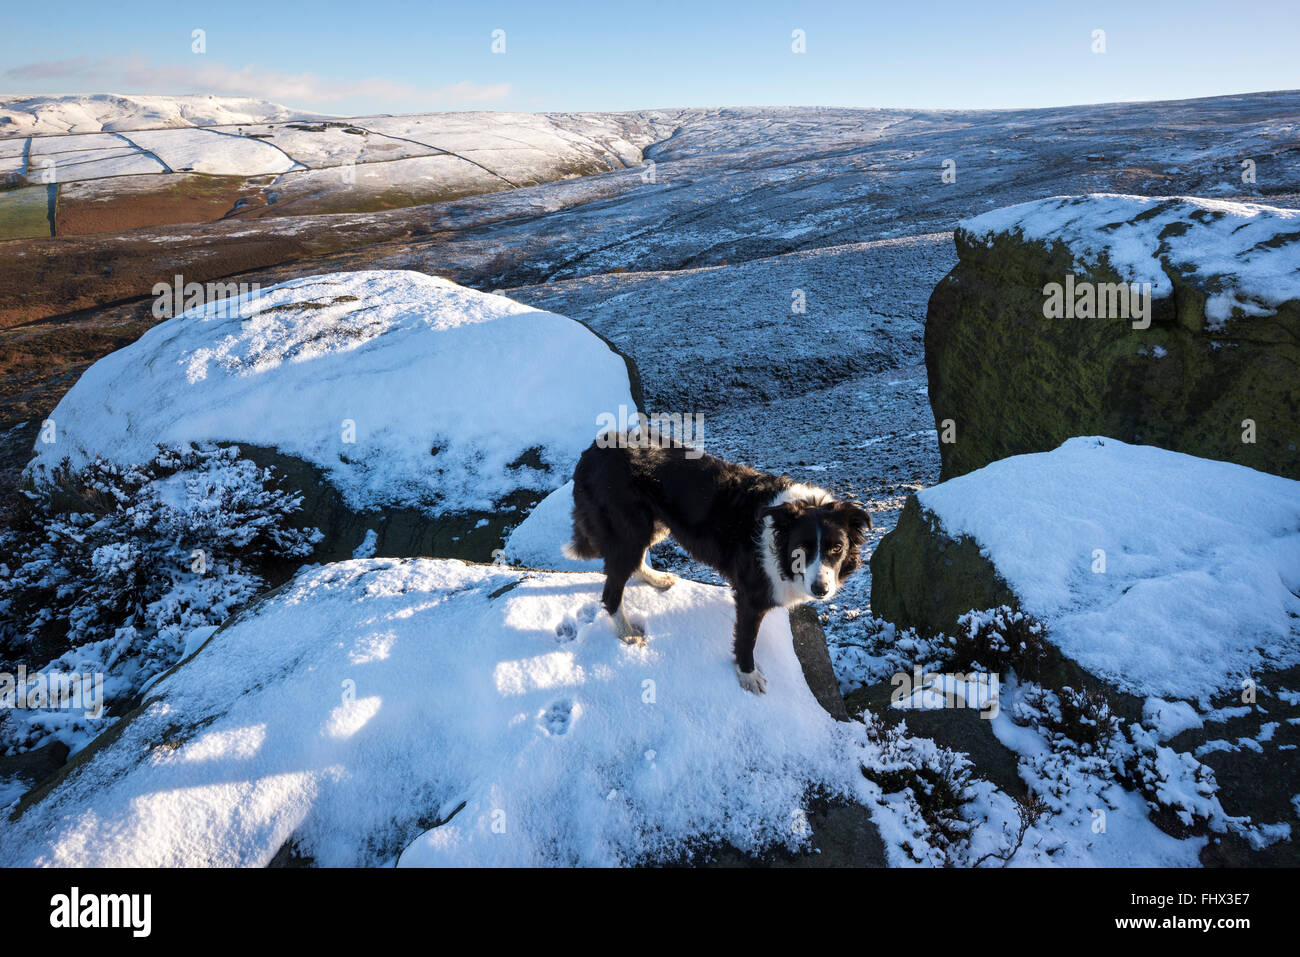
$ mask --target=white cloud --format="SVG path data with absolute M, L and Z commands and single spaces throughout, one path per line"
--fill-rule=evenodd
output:
M 258 69 L 252 65 L 234 69 L 198 55 L 193 65 L 157 64 L 137 55 L 122 57 L 79 57 L 35 62 L 7 69 L 3 76 L 11 80 L 76 82 L 98 90 L 117 89 L 138 93 L 204 93 L 251 96 L 303 107 L 349 100 L 368 100 L 380 105 L 408 105 L 431 109 L 497 102 L 511 95 L 510 83 L 483 85 L 463 81 L 438 87 L 423 88 L 408 83 L 375 77 L 347 80 L 326 78 L 310 72 L 293 74 Z

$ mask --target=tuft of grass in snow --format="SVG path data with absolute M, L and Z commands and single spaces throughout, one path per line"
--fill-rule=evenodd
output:
M 977 670 L 1000 674 L 1013 670 L 1022 677 L 1037 677 L 1045 653 L 1043 625 L 1032 616 L 1004 605 L 991 609 L 970 611 L 958 619 L 959 631 L 948 638 L 950 647 L 949 664 L 959 670 Z
M 862 775 L 878 786 L 888 803 L 904 805 L 896 809 L 905 828 L 909 824 L 913 837 L 900 843 L 916 863 L 955 865 L 964 860 L 975 824 L 969 807 L 975 795 L 972 763 L 965 755 L 930 741 L 909 736 L 904 723 L 890 728 L 869 712 L 862 715 L 869 744 L 863 751 Z
M 1215 833 L 1236 833 L 1256 847 L 1264 847 L 1288 835 L 1287 824 L 1269 824 L 1227 814 L 1217 796 L 1218 786 L 1213 770 L 1191 755 L 1160 744 L 1157 730 L 1116 717 L 1106 697 L 1098 692 L 1063 688 L 1059 694 L 1030 684 L 1012 710 L 1013 722 L 1042 734 L 1050 749 L 1047 753 L 1022 756 L 1022 773 L 1056 813 L 1063 813 L 1072 800 L 1071 795 L 1091 791 L 1101 797 L 1112 784 L 1137 792 L 1145 801 L 1150 820 L 1165 833 L 1180 839 Z
M 238 448 L 207 445 L 159 449 L 150 463 L 125 467 L 99 458 L 77 471 L 63 463 L 47 481 L 17 492 L 4 503 L 0 553 L 0 670 L 104 675 L 104 697 L 111 713 L 184 655 L 187 635 L 197 628 L 216 625 L 309 556 L 322 534 L 289 526 L 288 517 L 300 508 L 302 496 L 279 489 L 272 471 L 239 458 Z M 75 750 L 108 725 L 79 711 L 9 709 L 0 725 L 0 750 L 15 754 L 59 739 Z
M 1050 743 L 1055 747 L 1085 755 L 1107 756 L 1110 752 L 1110 744 L 1120 730 L 1120 719 L 1113 714 L 1108 701 L 1100 692 L 1063 687 L 1059 695 L 1041 687 L 1031 686 L 1014 714 L 1020 724 L 1032 726 L 1046 735 Z
M 959 630 L 954 634 L 921 635 L 913 629 L 900 629 L 893 623 L 854 611 L 843 613 L 829 651 L 844 696 L 861 687 L 888 680 L 890 676 L 919 667 L 928 672 L 943 670 L 974 671 L 1002 674 L 1012 671 L 1023 677 L 1037 677 L 1045 652 L 1045 629 L 1039 620 L 1021 611 L 1005 605 L 985 610 L 974 609 L 959 618 Z M 829 624 L 825 612 L 822 616 L 823 625 Z

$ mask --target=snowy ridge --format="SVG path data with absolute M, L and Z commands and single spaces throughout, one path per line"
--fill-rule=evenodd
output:
M 322 114 L 292 109 L 269 101 L 246 97 L 203 95 L 127 95 L 106 93 L 101 94 L 29 95 L 0 95 L 0 137 L 162 129 L 252 123 L 281 122 L 291 120 L 319 118 Z
M 641 166 L 642 150 L 668 133 L 665 121 L 652 114 L 537 114 L 510 112 L 447 112 L 396 116 L 380 115 L 340 118 L 297 111 L 264 101 L 225 97 L 129 97 L 100 95 L 59 97 L 0 97 L 0 171 L 22 174 L 28 185 L 106 180 L 105 189 L 126 188 L 113 178 L 143 174 L 201 173 L 245 177 L 295 174 L 276 181 L 273 192 L 279 203 L 308 193 L 346 194 L 354 186 L 378 190 L 392 185 L 458 187 L 471 193 L 535 184 L 582 175 Z

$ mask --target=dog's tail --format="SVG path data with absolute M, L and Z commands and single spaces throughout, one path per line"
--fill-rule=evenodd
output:
M 584 473 L 584 466 L 591 450 L 583 455 L 575 472 L 574 481 L 572 520 L 573 531 L 571 541 L 562 546 L 562 553 L 571 560 L 590 560 L 602 557 L 602 550 L 598 543 L 599 537 L 593 533 L 589 523 L 600 522 Z
M 573 537 L 571 541 L 562 546 L 561 550 L 564 556 L 572 560 L 590 560 L 602 557 L 599 547 L 591 540 L 581 528 L 575 518 Z

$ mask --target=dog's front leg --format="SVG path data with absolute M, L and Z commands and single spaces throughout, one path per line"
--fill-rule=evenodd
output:
M 754 650 L 760 625 L 767 609 L 755 607 L 738 601 L 736 609 L 735 641 L 734 646 L 736 670 L 740 684 L 745 690 L 759 694 L 766 692 L 766 676 L 757 668 L 754 658 Z

